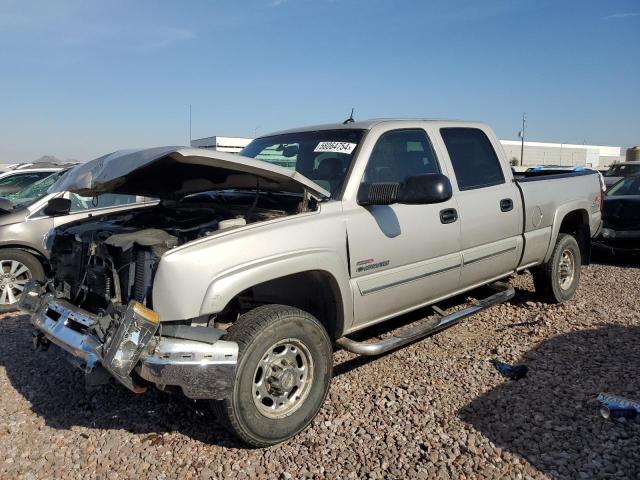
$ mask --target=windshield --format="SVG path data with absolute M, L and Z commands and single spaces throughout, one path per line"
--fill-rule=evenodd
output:
M 637 164 L 620 164 L 611 166 L 609 170 L 603 176 L 610 177 L 626 177 L 632 175 L 640 174 L 640 162 Z
M 64 172 L 57 172 L 37 182 L 32 184 L 26 188 L 12 194 L 6 195 L 6 197 L 13 205 L 15 209 L 29 206 L 30 205 L 44 196 L 49 188 L 56 180 L 62 176 Z
M 623 196 L 640 195 L 640 176 L 636 176 L 632 177 L 628 177 L 618 182 L 607 192 L 607 196 Z
M 46 177 L 52 173 L 50 172 L 22 172 L 20 173 L 12 174 L 0 179 L 0 187 L 16 187 L 21 188 Z
M 339 195 L 355 152 L 363 136 L 363 130 L 349 129 L 340 130 L 308 131 L 259 138 L 253 141 L 240 152 L 241 155 L 264 161 L 297 171 L 330 192 L 332 199 Z

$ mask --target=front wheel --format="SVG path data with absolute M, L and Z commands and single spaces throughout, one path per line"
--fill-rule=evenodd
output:
M 332 345 L 326 330 L 315 317 L 299 309 L 282 305 L 265 305 L 257 308 L 245 314 L 230 327 L 224 339 L 237 342 L 239 346 L 239 358 L 234 385 L 229 398 L 213 402 L 214 412 L 225 427 L 245 442 L 254 446 L 263 447 L 279 443 L 297 434 L 309 425 L 320 409 L 327 394 L 332 374 Z
M 38 259 L 30 253 L 17 249 L 0 249 L 0 313 L 8 312 L 16 309 L 18 301 L 27 282 L 32 279 L 39 280 L 44 280 L 44 271 L 42 265 Z
M 552 254 L 548 262 L 532 269 L 534 284 L 536 292 L 543 300 L 549 303 L 560 303 L 568 301 L 574 296 L 579 284 L 581 264 L 581 256 L 578 243 L 572 235 L 560 233 Z

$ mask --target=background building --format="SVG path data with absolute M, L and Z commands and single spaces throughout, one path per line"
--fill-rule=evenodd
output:
M 199 139 L 191 140 L 191 147 L 206 148 L 226 152 L 237 153 L 254 139 L 239 137 L 212 136 Z
M 521 160 L 521 142 L 517 140 L 500 140 L 508 160 L 516 159 L 519 166 L 524 167 L 539 165 L 560 165 L 564 166 L 575 165 L 584 165 L 599 169 L 605 169 L 612 163 L 625 160 L 621 155 L 621 147 L 552 143 L 534 142 L 524 141 L 524 164 Z M 191 141 L 191 146 L 228 152 L 237 153 L 253 139 L 240 137 L 212 136 Z
M 599 169 L 605 169 L 613 163 L 623 160 L 620 147 L 585 145 L 534 142 L 524 141 L 524 162 L 521 161 L 521 140 L 500 140 L 508 160 L 516 159 L 519 166 L 550 165 L 560 165 L 564 166 L 577 165 L 584 165 Z

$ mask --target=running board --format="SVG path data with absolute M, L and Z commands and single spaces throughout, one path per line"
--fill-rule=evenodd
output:
M 356 354 L 368 356 L 375 356 L 403 346 L 441 330 L 453 325 L 468 317 L 494 305 L 510 300 L 515 294 L 514 288 L 505 282 L 494 282 L 490 287 L 500 291 L 462 310 L 454 312 L 448 315 L 441 316 L 437 324 L 429 324 L 402 331 L 389 338 L 373 343 L 355 341 L 345 337 L 337 339 L 335 343 L 339 346 L 348 351 Z M 435 306 L 434 310 L 441 315 L 442 310 Z

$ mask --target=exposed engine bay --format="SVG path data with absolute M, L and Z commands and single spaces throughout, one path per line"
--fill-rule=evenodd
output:
M 189 196 L 180 201 L 164 200 L 155 206 L 109 214 L 101 217 L 73 223 L 50 232 L 46 242 L 51 255 L 51 277 L 46 287 L 57 296 L 101 318 L 118 319 L 129 302 L 134 300 L 153 309 L 152 284 L 154 275 L 161 257 L 166 251 L 191 241 L 210 236 L 227 229 L 317 209 L 316 200 L 296 195 L 250 192 L 227 191 L 223 192 L 208 192 Z M 97 332 L 103 339 L 107 336 L 109 325 L 103 325 L 105 331 Z

